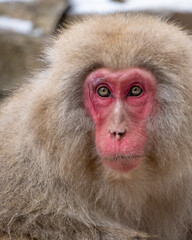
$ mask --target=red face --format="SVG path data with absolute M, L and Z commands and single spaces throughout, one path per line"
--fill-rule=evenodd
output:
M 144 154 L 146 143 L 146 121 L 150 114 L 154 105 L 154 99 L 156 84 L 155 77 L 149 72 L 145 70 L 136 68 L 117 71 L 113 71 L 103 68 L 90 73 L 86 79 L 84 86 L 85 105 L 92 118 L 96 125 L 96 145 L 97 151 L 101 158 L 104 166 L 118 171 L 127 172 L 138 166 L 142 161 Z

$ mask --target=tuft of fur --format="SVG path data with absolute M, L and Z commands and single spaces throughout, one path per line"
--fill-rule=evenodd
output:
M 47 67 L 32 80 L 24 84 L 1 104 L 0 115 L 0 239 L 26 240 L 30 239 L 37 240 L 93 240 L 122 240 L 154 238 L 168 240 L 178 240 L 191 239 L 190 233 L 192 222 L 192 107 L 192 41 L 190 36 L 178 27 L 159 18 L 140 14 L 116 14 L 104 16 L 97 16 L 86 18 L 82 22 L 71 25 L 53 41 L 52 47 L 48 48 L 46 54 Z M 156 108 L 148 120 L 147 127 L 148 141 L 145 159 L 142 165 L 127 174 L 118 173 L 103 167 L 95 150 L 94 135 L 94 126 L 84 107 L 83 98 L 83 84 L 86 77 L 91 71 L 100 67 L 104 67 L 116 70 L 126 68 L 137 67 L 146 69 L 152 72 L 157 79 Z

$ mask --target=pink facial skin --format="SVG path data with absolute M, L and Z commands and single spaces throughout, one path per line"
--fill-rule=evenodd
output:
M 154 105 L 154 100 L 156 85 L 156 79 L 150 72 L 142 69 L 136 68 L 114 71 L 105 68 L 101 68 L 91 72 L 87 77 L 84 86 L 84 92 L 85 106 L 96 125 L 96 145 L 97 151 L 101 158 L 104 166 L 117 171 L 128 172 L 138 166 L 142 162 L 146 143 L 146 120 L 149 116 Z M 99 95 L 101 86 L 109 90 L 109 96 L 104 97 Z M 132 95 L 131 88 L 136 85 L 142 91 L 137 95 Z

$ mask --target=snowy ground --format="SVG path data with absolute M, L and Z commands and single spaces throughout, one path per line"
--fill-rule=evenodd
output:
M 128 0 L 123 3 L 113 1 L 109 0 L 71 0 L 71 14 L 77 14 L 98 13 L 104 13 L 118 11 L 142 11 L 146 10 L 155 11 L 178 12 L 192 12 L 192 0 Z
M 0 30 L 6 30 L 16 32 L 22 34 L 29 34 L 33 29 L 33 23 L 30 21 L 28 21 L 17 19 L 4 16 L 1 16 L 0 19 Z
M 27 3 L 34 2 L 34 0 L 0 0 L 0 3 L 9 3 L 18 2 L 22 2 Z
M 192 12 L 192 0 L 127 0 L 122 3 L 109 0 L 68 0 L 71 6 L 69 14 L 77 14 L 106 13 L 122 11 L 144 11 L 149 10 L 147 11 L 163 12 L 164 14 L 172 12 Z M 15 32 L 22 34 L 30 34 L 34 36 L 38 36 L 42 34 L 42 31 L 39 29 L 33 29 L 33 24 L 31 21 L 27 21 L 8 17 L 9 16 L 0 16 L 0 30 Z M 0 8 L 2 3 L 24 2 L 27 3 L 33 2 L 36 0 L 0 0 Z

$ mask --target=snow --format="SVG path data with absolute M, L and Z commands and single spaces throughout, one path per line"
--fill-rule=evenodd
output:
M 28 34 L 32 32 L 33 28 L 33 23 L 30 21 L 23 20 L 14 18 L 12 18 L 5 16 L 1 16 L 0 19 L 0 30 L 3 30 L 10 31 L 22 34 Z
M 147 10 L 152 11 L 157 11 L 184 12 L 192 12 L 192 0 L 128 0 L 122 3 L 109 0 L 72 0 L 70 1 L 72 8 L 71 6 L 70 14 L 80 14 L 101 13 L 107 13 L 121 11 L 143 11 Z
M 0 3 L 9 3 L 18 2 L 29 3 L 34 2 L 34 0 L 0 0 Z

